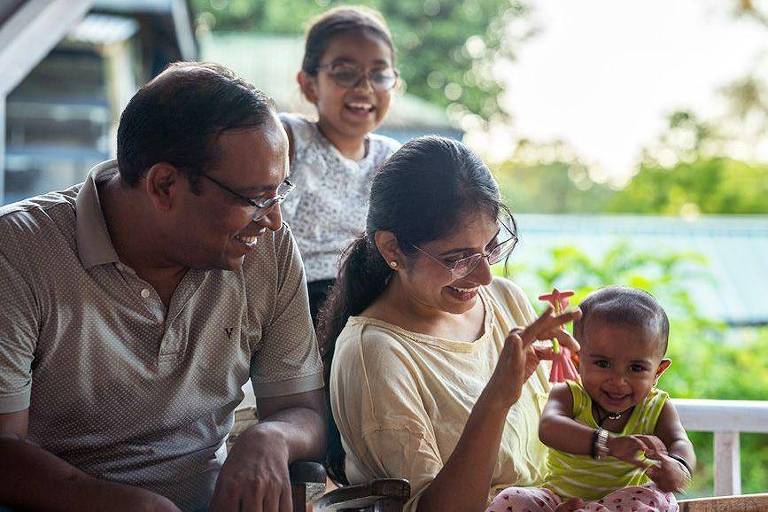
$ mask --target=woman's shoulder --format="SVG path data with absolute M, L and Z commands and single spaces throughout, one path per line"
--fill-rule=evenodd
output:
M 337 339 L 333 364 L 338 368 L 345 368 L 345 381 L 374 383 L 377 387 L 392 388 L 412 387 L 416 374 L 420 373 L 409 350 L 403 342 L 404 338 L 395 330 L 390 329 L 385 323 L 366 317 L 351 317 Z
M 336 348 L 338 355 L 347 360 L 355 359 L 370 368 L 386 368 L 392 366 L 412 365 L 414 345 L 422 346 L 414 341 L 416 334 L 379 319 L 361 316 L 353 316 L 348 320 L 347 324 L 337 339 Z
M 495 306 L 494 310 L 496 314 L 496 318 L 504 320 L 503 324 L 510 326 L 524 326 L 529 324 L 535 320 L 536 314 L 528 298 L 521 288 L 513 282 L 503 277 L 494 277 L 492 281 L 485 289 L 491 300 L 491 304 Z
M 402 337 L 395 326 L 391 326 L 384 322 L 373 318 L 361 316 L 352 316 L 349 320 L 337 339 L 337 347 L 347 350 L 352 349 L 369 358 L 375 360 L 397 351 L 401 346 L 400 339 Z
M 512 281 L 506 278 L 495 276 L 486 288 L 494 298 L 503 302 L 508 305 L 527 306 L 529 301 L 522 288 Z

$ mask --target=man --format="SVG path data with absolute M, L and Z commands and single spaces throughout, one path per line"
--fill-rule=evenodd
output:
M 309 314 L 302 264 L 288 227 L 282 224 L 279 204 L 293 186 L 287 179 L 287 137 L 268 98 L 220 66 L 178 62 L 136 93 L 121 116 L 116 160 L 96 165 L 85 182 L 64 191 L 33 198 L 0 209 L 0 504 L 21 509 L 70 510 L 291 510 L 288 463 L 321 455 L 324 441 L 322 370 Z M 242 398 L 241 386 L 251 377 L 261 422 L 240 435 L 225 463 L 224 440 L 233 423 L 233 411 Z

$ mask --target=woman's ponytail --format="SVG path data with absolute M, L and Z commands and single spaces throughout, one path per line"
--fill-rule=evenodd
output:
M 320 312 L 317 330 L 320 349 L 323 361 L 326 386 L 326 398 L 328 414 L 328 444 L 325 463 L 327 472 L 333 480 L 343 484 L 348 483 L 344 470 L 344 452 L 337 427 L 330 412 L 329 387 L 330 371 L 337 338 L 351 316 L 357 315 L 367 308 L 386 288 L 392 273 L 372 241 L 363 234 L 353 242 L 345 251 L 338 278 Z

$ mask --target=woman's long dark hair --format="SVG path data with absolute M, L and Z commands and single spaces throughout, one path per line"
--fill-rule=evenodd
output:
M 392 232 L 396 237 L 400 250 L 408 256 L 417 250 L 412 246 L 440 239 L 461 224 L 462 216 L 468 212 L 485 211 L 493 218 L 498 218 L 500 210 L 509 211 L 501 202 L 498 187 L 486 165 L 463 144 L 455 140 L 434 136 L 428 136 L 415 139 L 405 144 L 383 164 L 373 178 L 365 233 L 354 241 L 345 252 L 338 277 L 320 314 L 317 331 L 325 368 L 326 383 L 330 383 L 330 369 L 336 340 L 350 317 L 361 313 L 379 297 L 388 284 L 393 273 L 374 243 L 374 234 L 380 230 Z M 344 471 L 344 455 L 338 430 L 329 413 L 329 438 L 326 467 L 331 478 L 343 484 L 348 483 Z M 512 230 L 517 231 L 513 221 Z

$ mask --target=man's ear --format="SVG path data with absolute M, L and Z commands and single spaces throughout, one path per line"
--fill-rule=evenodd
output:
M 664 372 L 668 369 L 671 364 L 672 363 L 670 359 L 664 358 L 666 359 L 662 359 L 656 371 L 656 374 L 655 379 L 657 383 L 659 381 L 658 380 Z
M 149 168 L 144 178 L 144 189 L 153 205 L 160 210 L 168 210 L 173 206 L 181 184 L 181 172 L 174 166 L 167 163 L 158 163 Z
M 388 266 L 396 270 L 404 267 L 405 261 L 404 256 L 400 250 L 399 245 L 395 236 L 391 231 L 376 231 L 374 238 L 375 243 L 378 250 L 381 255 L 385 260 Z
M 317 78 L 310 75 L 303 71 L 299 71 L 297 78 L 302 94 L 310 103 L 315 104 L 317 103 Z

